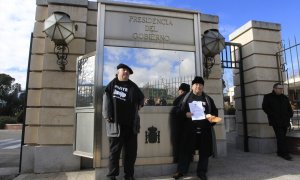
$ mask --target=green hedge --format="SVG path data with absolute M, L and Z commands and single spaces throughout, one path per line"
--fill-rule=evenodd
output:
M 6 116 L 0 116 L 0 129 L 4 129 L 6 123 L 7 124 L 16 124 L 17 122 L 17 121 L 16 117 Z

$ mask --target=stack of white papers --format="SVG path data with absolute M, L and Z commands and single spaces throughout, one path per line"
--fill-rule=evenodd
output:
M 202 104 L 202 101 L 194 101 L 190 103 L 189 104 L 190 111 L 192 114 L 192 120 L 201 120 L 205 119 L 205 112 L 204 114 L 205 109 Z

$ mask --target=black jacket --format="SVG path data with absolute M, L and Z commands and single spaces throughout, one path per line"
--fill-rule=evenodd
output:
M 186 114 L 189 110 L 187 100 L 191 94 L 193 92 L 188 92 L 185 96 L 181 102 L 179 110 L 177 114 L 184 122 L 184 124 L 182 128 L 183 130 L 183 134 L 181 140 L 181 153 L 186 153 L 191 149 L 198 149 L 200 154 L 208 157 L 212 155 L 216 156 L 217 151 L 216 146 L 216 140 L 215 133 L 213 127 L 216 123 L 211 123 L 207 120 L 201 120 L 204 122 L 199 126 L 202 128 L 202 132 L 200 137 L 196 135 L 195 130 L 198 126 L 200 124 L 196 121 L 192 121 L 192 119 L 186 117 Z M 203 94 L 208 105 L 208 108 L 206 112 L 207 114 L 211 114 L 215 116 L 218 116 L 218 111 L 212 98 L 204 93 Z
M 105 120 L 110 117 L 114 119 L 114 123 L 108 123 L 106 120 L 106 126 L 107 136 L 110 137 L 119 137 L 120 133 L 119 122 L 118 124 L 118 119 L 123 117 L 118 117 L 118 115 L 116 109 L 118 108 L 116 102 L 115 98 L 113 96 L 113 91 L 112 93 L 113 88 L 117 81 L 117 78 L 114 78 L 107 86 L 103 95 L 103 102 L 102 113 L 103 117 Z M 130 119 L 133 119 L 133 123 L 132 125 L 133 131 L 135 134 L 139 133 L 140 125 L 140 118 L 138 113 L 139 107 L 139 106 L 143 106 L 144 102 L 144 96 L 142 92 L 135 83 L 128 79 L 128 83 L 130 83 L 129 95 L 129 99 L 133 105 L 131 110 L 130 108 L 131 115 Z
M 183 93 L 176 98 L 173 102 L 173 106 L 178 106 L 180 104 L 187 93 L 188 92 L 185 92 Z
M 269 123 L 270 126 L 287 127 L 290 125 L 290 118 L 294 117 L 293 116 L 293 111 L 289 102 L 289 101 L 288 97 L 283 94 L 279 95 L 275 95 L 277 94 L 273 91 L 271 93 L 264 95 L 262 106 L 263 110 L 267 115 Z

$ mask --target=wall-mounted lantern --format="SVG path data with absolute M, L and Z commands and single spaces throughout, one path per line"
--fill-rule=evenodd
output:
M 204 68 L 204 72 L 203 76 L 207 78 L 208 78 L 210 71 L 211 73 L 211 68 L 214 66 L 215 62 L 214 56 L 220 53 L 225 47 L 225 38 L 221 35 L 217 29 L 210 29 L 205 31 L 202 37 L 202 51 L 204 58 L 203 64 Z
M 74 34 L 77 29 L 77 25 L 75 25 L 68 14 L 61 12 L 55 12 L 45 20 L 44 25 L 44 30 L 43 32 L 55 43 L 54 52 L 56 53 L 57 57 L 58 58 L 57 63 L 62 71 L 66 70 L 65 69 L 65 65 L 68 63 L 67 58 L 69 52 L 68 43 L 72 41 L 74 38 Z

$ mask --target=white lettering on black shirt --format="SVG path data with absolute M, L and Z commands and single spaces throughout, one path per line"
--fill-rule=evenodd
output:
M 123 87 L 116 85 L 114 87 L 113 97 L 123 101 L 126 101 L 127 99 L 128 92 L 128 88 L 127 87 Z

